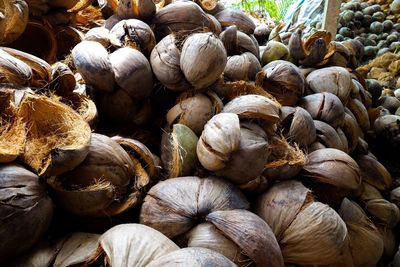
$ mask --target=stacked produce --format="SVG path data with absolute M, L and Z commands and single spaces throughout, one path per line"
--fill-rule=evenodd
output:
M 338 33 L 336 36 L 336 41 L 342 41 L 352 39 L 360 41 L 364 46 L 364 55 L 363 60 L 367 61 L 388 52 L 393 52 L 399 49 L 400 43 L 400 24 L 399 9 L 400 3 L 396 0 L 392 1 L 378 0 L 363 1 L 357 0 L 353 0 L 342 4 L 338 28 Z
M 60 62 L 50 61 L 49 56 L 14 46 L 19 39 L 34 33 L 28 28 L 2 44 L 14 47 L 0 47 L 1 88 L 0 191 L 1 236 L 0 263 L 6 266 L 306 266 L 372 266 L 392 262 L 397 249 L 394 230 L 400 220 L 399 194 L 391 175 L 372 153 L 366 140 L 373 134 L 380 135 L 379 123 L 385 130 L 383 136 L 398 142 L 398 122 L 381 122 L 370 112 L 376 105 L 376 82 L 364 79 L 355 69 L 361 50 L 357 42 L 331 42 L 330 33 L 318 32 L 304 39 L 300 30 L 288 35 L 287 46 L 276 37 L 261 48 L 253 34 L 256 27 L 251 19 L 241 11 L 228 9 L 213 1 L 158 3 L 151 1 L 110 0 L 102 13 L 87 1 L 73 1 L 58 12 L 75 18 L 59 24 L 69 23 L 80 36 Z M 30 7 L 30 12 L 55 15 L 50 1 L 17 1 L 18 5 Z M 6 11 L 22 15 L 27 9 L 11 9 L 7 6 Z M 5 27 L 0 29 L 11 36 L 17 28 Z M 105 18 L 94 23 L 82 20 L 86 17 Z

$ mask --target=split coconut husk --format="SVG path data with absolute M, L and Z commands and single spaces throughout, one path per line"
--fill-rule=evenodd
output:
M 276 184 L 266 192 L 260 196 L 256 203 L 256 213 L 269 224 L 275 235 L 280 246 L 285 263 L 290 263 L 298 265 L 330 265 L 339 263 L 343 253 L 343 249 L 347 244 L 347 229 L 345 223 L 335 211 L 327 205 L 314 201 L 311 191 L 305 187 L 298 181 L 291 180 L 282 182 Z
M 120 224 L 106 231 L 100 238 L 100 242 L 98 252 L 105 255 L 105 262 L 110 266 L 131 267 L 129 266 L 145 267 L 153 261 L 171 252 L 179 250 L 179 247 L 174 242 L 158 231 L 145 225 L 139 224 Z
M 40 183 L 38 176 L 19 165 L 13 163 L 11 164 L 4 164 L 0 166 L 0 201 L 3 205 L 0 205 L 0 236 L 2 241 L 0 245 L 0 262 L 10 259 L 14 259 L 22 253 L 25 252 L 41 239 L 51 223 L 53 212 L 53 205 L 51 200 L 47 195 L 44 185 Z
M 151 188 L 144 200 L 140 215 L 140 223 L 147 225 L 159 231 L 168 237 L 173 238 L 185 233 L 195 226 L 200 218 L 205 218 L 210 212 L 221 210 L 248 209 L 249 204 L 242 193 L 235 187 L 226 181 L 215 178 L 180 177 L 160 182 Z
M 25 126 L 26 132 L 26 144 L 21 159 L 37 173 L 41 176 L 46 176 L 57 175 L 73 169 L 83 161 L 88 153 L 88 149 L 91 137 L 90 132 L 90 126 L 77 113 L 67 106 L 59 102 L 46 97 L 30 94 L 25 94 L 20 104 L 17 115 L 21 119 Z
M 134 163 L 129 155 L 117 142 L 106 136 L 93 133 L 88 155 L 84 161 L 74 169 L 59 176 L 50 178 L 48 182 L 54 192 L 55 198 L 60 206 L 70 213 L 80 216 L 85 216 L 90 218 L 101 217 L 114 216 L 133 208 L 141 200 L 143 188 L 148 184 L 149 178 L 143 167 L 136 161 Z
M 15 103 L 15 99 L 14 90 L 6 90 L 2 89 L 0 92 L 0 163 L 10 162 L 14 161 L 23 151 L 25 143 L 25 129 L 24 124 L 21 119 L 16 116 L 17 108 L 14 103 Z
M 7 266 L 13 267 L 36 266 L 72 266 L 82 264 L 93 261 L 97 254 L 98 242 L 100 235 L 96 234 L 80 232 L 74 232 L 58 238 L 47 237 L 35 246 L 30 252 L 15 260 Z
M 161 158 L 164 167 L 167 173 L 166 174 L 168 178 L 173 178 L 188 175 L 192 173 L 196 166 L 198 162 L 196 151 L 197 141 L 198 143 L 198 138 L 194 132 L 188 127 L 182 124 L 174 124 L 170 132 L 164 131 L 162 136 L 161 147 Z
M 270 140 L 269 146 L 270 154 L 267 162 L 264 167 L 263 175 L 266 179 L 270 181 L 281 180 L 286 180 L 294 178 L 301 170 L 306 162 L 306 156 L 304 153 L 296 144 L 294 145 L 289 144 L 285 137 L 281 136 L 273 136 Z

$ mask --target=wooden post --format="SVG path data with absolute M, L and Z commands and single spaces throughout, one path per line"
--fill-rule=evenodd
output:
M 333 40 L 335 37 L 337 32 L 337 28 L 339 16 L 340 12 L 341 0 L 325 0 L 324 15 L 323 13 L 322 29 L 331 33 Z

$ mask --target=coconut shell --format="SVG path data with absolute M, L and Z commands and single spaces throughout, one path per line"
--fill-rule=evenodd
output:
M 327 123 L 334 128 L 339 127 L 343 124 L 345 113 L 344 107 L 339 98 L 331 93 L 318 93 L 310 95 L 304 97 L 299 101 L 299 105 L 310 113 L 311 117 L 315 120 L 319 120 Z
M 361 135 L 360 130 L 360 129 L 356 120 L 356 119 L 347 113 L 346 112 L 344 119 L 343 126 L 342 124 L 341 128 L 347 139 L 349 152 L 352 152 L 357 146 L 358 140 Z
M 183 267 L 187 266 L 200 267 L 214 266 L 227 267 L 232 267 L 237 266 L 224 256 L 214 251 L 204 248 L 195 248 L 185 248 L 171 252 L 151 262 L 147 267 Z
M 381 191 L 386 191 L 391 187 L 392 183 L 392 178 L 390 174 L 382 164 L 370 155 L 359 155 L 356 159 L 361 171 L 361 177 L 363 181 L 375 187 Z
M 180 58 L 180 67 L 185 77 L 195 89 L 204 89 L 216 82 L 219 77 L 224 71 L 227 61 L 227 54 L 222 42 L 217 37 L 211 33 L 197 33 L 189 36 L 185 41 L 182 47 L 182 50 Z
M 39 181 L 39 177 L 35 174 L 16 164 L 3 164 L 0 168 L 0 200 L 2 204 L 0 208 L 1 221 L 0 225 L 0 236 L 2 240 L 0 247 L 0 262 L 4 262 L 7 258 L 14 259 L 20 254 L 25 252 L 41 239 L 49 226 L 52 219 L 53 211 L 53 205 L 51 200 L 47 195 L 44 187 Z
M 91 137 L 90 132 L 90 126 L 77 113 L 67 106 L 59 102 L 43 96 L 25 94 L 22 100 L 18 111 L 18 115 L 22 120 L 26 128 L 26 139 L 25 148 L 21 157 L 22 160 L 41 176 L 57 175 L 73 169 L 78 165 L 87 157 Z
M 147 225 L 163 233 L 168 237 L 172 238 L 184 233 L 191 229 L 195 225 L 197 218 L 203 218 L 213 211 L 221 210 L 242 209 L 247 209 L 249 204 L 240 191 L 225 181 L 214 178 L 207 178 L 201 179 L 197 177 L 180 177 L 160 182 L 152 187 L 145 198 L 140 214 L 140 223 Z
M 106 258 L 106 262 L 111 266 L 119 266 L 123 267 L 136 266 L 141 267 L 148 266 L 152 261 L 179 249 L 177 245 L 161 233 L 145 225 L 137 224 L 120 224 L 106 231 L 100 238 L 100 248 L 105 252 Z
M 24 31 L 20 37 L 10 44 L 8 46 L 30 54 L 40 58 L 51 64 L 55 63 L 57 59 L 57 41 L 54 29 L 46 20 L 40 19 L 36 20 L 31 18 L 28 22 Z
M 197 144 L 197 155 L 201 164 L 207 169 L 213 171 L 220 170 L 224 168 L 228 162 L 232 153 L 238 150 L 240 146 L 240 127 L 238 115 L 231 113 L 221 113 L 216 115 L 210 120 L 206 124 Z
M 206 220 L 214 225 L 226 236 L 233 240 L 243 251 L 245 255 L 252 259 L 257 266 L 284 266 L 281 252 L 277 241 L 270 227 L 260 218 L 251 212 L 244 210 L 232 210 L 228 211 L 216 211 L 207 215 Z M 269 254 L 264 254 L 266 250 Z
M 198 138 L 192 130 L 188 127 L 182 124 L 173 124 L 171 133 L 164 132 L 162 137 L 161 146 L 161 158 L 163 165 L 166 170 L 168 178 L 173 178 L 188 175 L 192 173 L 198 162 L 197 158 L 196 149 Z

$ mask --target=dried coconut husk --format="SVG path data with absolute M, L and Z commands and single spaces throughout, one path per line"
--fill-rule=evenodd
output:
M 84 95 L 77 93 L 71 93 L 60 98 L 60 102 L 61 102 L 67 105 L 73 109 L 81 116 L 83 120 L 87 122 L 90 126 L 93 129 L 97 123 L 98 117 L 97 108 L 95 103 L 88 97 Z
M 262 173 L 270 152 L 268 145 L 267 136 L 263 129 L 256 124 L 252 123 L 241 123 L 240 128 L 240 144 L 237 150 L 232 152 L 230 155 L 225 155 L 229 158 L 225 163 L 224 168 L 216 171 L 216 174 L 225 178 L 235 184 L 246 184 L 253 180 L 258 178 Z M 199 150 L 199 158 L 204 156 Z
M 133 207 L 141 200 L 143 185 L 146 181 L 145 170 L 140 164 L 135 164 L 131 159 L 127 152 L 115 141 L 103 135 L 97 134 L 92 134 L 92 138 L 89 150 L 89 154 L 83 162 L 73 170 L 63 174 L 63 175 L 49 179 L 48 182 L 54 191 L 57 200 L 60 206 L 64 209 L 73 214 L 90 217 L 104 217 L 117 215 Z
M 150 27 L 144 22 L 140 20 L 136 19 L 128 19 L 119 21 L 110 31 L 110 35 L 120 41 L 122 45 L 126 47 L 130 47 L 138 50 L 142 53 L 148 58 L 156 44 L 156 40 L 153 32 Z
M 296 144 L 294 145 L 289 144 L 285 137 L 281 136 L 275 136 L 270 139 L 269 147 L 270 153 L 268 161 L 264 168 L 263 175 L 267 180 L 286 180 L 291 179 L 297 175 L 301 170 L 306 162 L 306 156 L 304 153 Z
M 155 26 L 154 32 L 158 40 L 173 32 L 185 31 L 186 32 L 207 31 L 211 31 L 212 27 L 212 24 L 206 13 L 196 4 L 192 2 L 175 2 L 160 9 L 156 14 L 153 19 L 154 28 Z
M 365 76 L 370 72 L 373 67 L 386 69 L 390 66 L 389 65 L 398 60 L 400 60 L 400 56 L 399 54 L 391 53 L 386 53 L 379 57 L 378 57 L 371 61 L 366 65 L 357 68 L 357 71 Z
M 251 82 L 243 81 L 239 81 L 231 82 L 222 80 L 224 79 L 219 79 L 213 86 L 213 90 L 222 98 L 226 99 L 231 100 L 239 96 L 250 94 L 260 95 L 274 100 L 276 99 L 273 96 L 267 92 L 260 86 L 258 86 Z
M 280 246 L 285 263 L 292 263 L 298 265 L 332 265 L 340 262 L 342 256 L 343 250 L 347 244 L 347 232 L 346 225 L 337 213 L 330 207 L 319 202 L 315 202 L 310 190 L 305 187 L 299 182 L 294 180 L 281 182 L 276 184 L 266 192 L 260 196 L 256 203 L 256 213 L 270 225 L 275 235 Z
M 197 141 L 198 143 L 198 138 L 194 132 L 188 127 L 182 124 L 174 124 L 170 132 L 164 131 L 162 136 L 161 147 L 161 158 L 164 167 L 167 173 L 166 174 L 168 178 L 173 178 L 188 175 L 192 173 L 198 162 L 196 151 Z
M 52 80 L 50 86 L 56 93 L 57 95 L 61 95 L 61 96 L 65 95 L 70 94 L 74 91 L 76 86 L 77 86 L 77 81 L 74 74 L 70 68 L 65 64 L 61 62 L 58 62 L 52 65 Z
M 297 103 L 298 99 L 303 95 L 305 87 L 305 77 L 297 66 L 289 62 L 281 60 L 276 60 L 264 66 L 262 70 L 256 76 L 256 85 L 263 87 L 266 91 L 273 95 L 278 101 L 281 105 L 293 106 Z
M 211 223 L 227 237 L 235 242 L 242 251 L 241 253 L 248 256 L 257 266 L 284 266 L 283 259 L 278 243 L 271 229 L 266 222 L 256 215 L 246 210 L 228 210 L 224 211 L 216 211 L 207 215 L 206 220 Z M 251 263 L 248 262 L 242 265 L 247 266 Z
M 301 146 L 306 146 L 312 144 L 316 139 L 316 128 L 313 120 L 310 114 L 304 109 L 300 107 L 293 108 L 292 107 L 285 106 L 281 108 L 280 116 L 281 122 L 281 126 L 285 135 L 289 140 L 298 144 Z
M 14 161 L 23 151 L 25 143 L 25 129 L 24 124 L 21 119 L 16 116 L 17 110 L 15 104 L 14 106 L 15 100 L 14 90 L 6 90 L 2 89 L 0 92 L 0 163 L 10 162 Z
M 7 45 L 17 39 L 24 31 L 28 22 L 29 12 L 28 4 L 24 0 L 13 1 L 9 1 L 1 1 L 0 6 L 1 11 L 2 9 L 2 19 L 0 23 L 0 45 Z
M 0 167 L 0 201 L 2 204 L 0 207 L 0 237 L 2 241 L 0 244 L 0 262 L 2 263 L 7 259 L 15 259 L 22 253 L 31 248 L 35 243 L 39 241 L 47 230 L 51 222 L 53 214 L 53 205 L 51 200 L 47 195 L 44 185 L 40 183 L 38 176 L 19 165 L 13 163 L 11 164 L 2 164 Z
M 179 250 L 178 246 L 163 234 L 147 226 L 139 224 L 120 224 L 106 231 L 100 238 L 100 242 L 98 250 L 98 254 L 104 254 L 107 266 L 113 266 L 128 267 L 130 266 L 145 267 L 153 261 L 173 251 Z
M 386 169 L 377 159 L 370 155 L 361 155 L 355 158 L 357 162 L 360 167 L 362 181 L 367 183 L 373 186 L 379 190 L 383 192 L 387 191 L 392 185 L 392 178 L 390 174 Z
M 55 239 L 47 237 L 39 243 L 28 253 L 17 259 L 15 259 L 7 266 L 14 267 L 37 266 L 73 266 L 86 263 L 92 261 L 94 256 L 97 254 L 98 242 L 100 235 L 96 234 L 79 232 L 77 232 Z
M 300 65 L 313 67 L 318 65 L 322 65 L 326 63 L 335 51 L 335 46 L 331 42 L 331 33 L 324 31 L 318 31 L 314 33 L 305 40 L 302 40 L 302 30 L 298 29 L 296 32 L 292 33 L 289 42 L 288 46 L 291 56 L 298 61 Z
M 220 22 L 222 27 L 225 28 L 234 25 L 241 31 L 247 34 L 253 34 L 254 31 L 256 26 L 249 16 L 242 11 L 229 8 L 227 8 L 223 10 L 214 15 L 216 19 Z
M 251 260 L 243 253 L 238 245 L 233 241 L 226 236 L 210 222 L 199 224 L 186 234 L 185 237 L 187 240 L 187 247 L 198 247 L 207 248 L 217 252 L 225 256 L 239 266 L 247 266 L 251 264 Z
M 88 147 L 91 139 L 90 132 L 90 127 L 77 113 L 67 106 L 55 100 L 46 97 L 29 94 L 25 94 L 18 110 L 18 117 L 20 117 L 26 128 L 26 144 L 21 159 L 41 176 L 57 175 L 73 169 L 83 161 L 88 153 Z
M 213 92 L 208 92 L 204 94 L 197 94 L 193 95 L 189 94 L 182 94 L 178 100 L 178 102 L 175 106 L 170 109 L 166 115 L 167 122 L 170 127 L 175 123 L 183 124 L 190 128 L 195 134 L 200 135 L 204 128 L 204 126 L 213 116 L 221 111 L 223 107 L 223 104 L 220 98 Z
M 196 152 L 199 160 L 203 167 L 211 171 L 223 170 L 227 165 L 233 153 L 240 149 L 241 136 L 240 138 L 241 132 L 239 117 L 233 113 L 219 113 L 211 118 L 206 124 L 197 144 Z
M 335 128 L 342 126 L 345 113 L 345 109 L 342 103 L 339 98 L 335 95 L 331 93 L 327 92 L 317 93 L 308 95 L 300 99 L 298 104 L 310 113 L 311 117 L 315 120 L 323 121 Z
M 226 104 L 223 109 L 221 113 L 233 113 L 238 115 L 240 119 L 259 119 L 264 121 L 268 123 L 274 124 L 280 121 L 279 115 L 280 105 L 277 101 L 260 95 L 252 94 L 246 94 L 248 95 L 239 96 L 235 98 Z
M 360 169 L 356 162 L 346 153 L 337 149 L 329 148 L 317 150 L 309 154 L 307 158 L 307 162 L 303 168 L 302 175 L 305 182 L 316 183 L 311 186 L 318 196 L 320 200 L 328 203 L 334 206 L 339 205 L 344 197 L 360 194 L 362 189 L 361 184 L 361 180 Z
M 231 184 L 223 180 L 215 178 L 181 177 L 160 182 L 152 187 L 145 198 L 140 214 L 140 223 L 147 225 L 157 230 L 171 238 L 176 237 L 188 231 L 208 214 L 214 211 L 222 210 L 243 209 L 248 209 L 249 204 L 241 192 Z
M 82 32 L 75 28 L 71 26 L 55 26 L 54 30 L 57 43 L 57 59 L 60 60 L 64 60 L 65 57 L 69 55 L 71 51 L 78 43 L 82 41 L 84 37 Z
M 373 200 L 369 200 L 365 205 L 365 209 L 367 213 L 371 215 L 374 219 L 376 221 L 390 228 L 394 228 L 398 223 L 400 220 L 400 211 L 398 207 L 394 204 L 390 202 L 385 199 L 375 199 Z
M 373 186 L 363 181 L 362 186 L 363 184 L 363 190 L 361 195 L 360 196 L 360 201 L 364 204 L 370 200 L 378 199 L 382 199 L 384 198 L 376 187 Z
M 146 171 L 150 179 L 154 181 L 153 179 L 157 179 L 160 171 L 160 159 L 151 152 L 144 144 L 137 140 L 131 138 L 127 138 L 118 136 L 115 136 L 111 138 L 114 140 L 130 155 L 131 159 L 134 157 L 136 162 L 140 163 L 141 165 Z M 147 183 L 141 186 L 146 186 L 151 181 L 147 181 Z
M 3 50 L 0 50 L 0 82 L 3 83 L 16 84 L 14 85 L 23 86 L 28 85 L 31 80 L 33 76 L 32 70 L 29 65 L 18 59 L 12 56 L 8 53 Z
M 38 57 L 44 60 L 50 64 L 56 62 L 57 46 L 57 42 L 54 30 L 52 26 L 45 20 L 32 20 L 28 22 L 25 30 L 21 36 L 16 40 L 12 43 L 7 46 L 17 49 Z
M 212 250 L 204 248 L 196 248 L 185 248 L 174 251 L 163 256 L 151 262 L 147 267 L 187 267 L 185 266 L 200 267 L 214 266 L 225 267 L 235 267 L 236 265 L 226 257 Z
M 27 53 L 14 49 L 6 47 L 0 47 L 4 51 L 27 64 L 32 70 L 32 78 L 28 85 L 37 88 L 42 88 L 47 87 L 52 79 L 52 73 L 51 66 L 45 61 L 37 57 Z
M 361 267 L 365 266 L 371 267 L 375 266 L 380 259 L 384 250 L 384 243 L 381 234 L 378 229 L 368 217 L 359 205 L 345 198 L 342 203 L 338 212 L 346 224 L 349 240 L 348 249 L 351 255 L 351 258 L 349 262 L 344 262 L 345 266 Z

